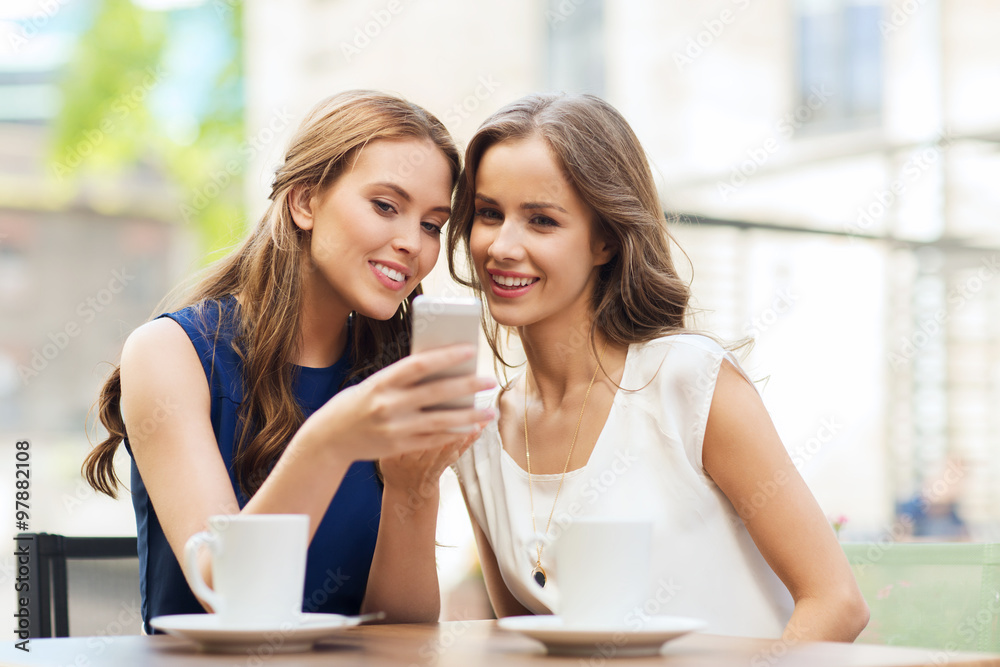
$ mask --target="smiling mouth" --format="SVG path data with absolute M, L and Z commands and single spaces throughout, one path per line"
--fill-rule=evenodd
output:
M 508 289 L 512 290 L 521 288 L 533 284 L 540 279 L 536 277 L 518 277 L 491 275 L 491 280 L 493 284 L 502 289 Z
M 372 262 L 372 265 L 382 274 L 393 281 L 401 283 L 406 281 L 406 276 L 402 273 L 377 262 Z

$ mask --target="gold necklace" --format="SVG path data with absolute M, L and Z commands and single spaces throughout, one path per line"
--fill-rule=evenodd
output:
M 587 389 L 569 451 L 564 466 L 545 529 L 545 535 L 547 536 L 562 487 L 575 446 L 589 396 L 608 345 L 607 340 L 603 349 Z M 533 497 L 527 415 L 528 373 L 525 372 L 524 413 L 523 419 L 526 459 L 529 487 L 529 501 L 531 512 L 533 534 L 537 534 Z M 536 541 L 536 562 L 531 574 L 536 583 L 541 587 L 545 586 L 547 579 L 545 571 L 540 562 L 542 547 L 541 541 Z

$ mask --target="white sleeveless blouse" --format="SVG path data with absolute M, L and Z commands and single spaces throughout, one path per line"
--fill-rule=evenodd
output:
M 739 636 L 780 637 L 794 606 L 789 592 L 763 559 L 728 499 L 706 473 L 702 464 L 702 444 L 715 385 L 723 357 L 739 368 L 734 358 L 708 337 L 684 333 L 629 347 L 622 379 L 607 420 L 586 466 L 567 473 L 548 535 L 557 539 L 561 527 L 577 518 L 631 518 L 653 522 L 653 555 L 646 603 L 633 616 L 675 615 L 699 618 L 709 623 L 706 632 Z M 543 589 L 531 577 L 535 556 L 527 473 L 503 450 L 495 419 L 455 465 L 473 516 L 494 550 L 503 580 L 516 599 L 534 614 L 548 614 L 557 608 L 559 574 L 547 548 L 542 551 L 542 565 L 549 577 Z M 562 475 L 535 475 L 532 481 L 538 531 L 543 531 Z M 497 389 L 481 397 L 481 401 L 496 406 L 499 393 Z

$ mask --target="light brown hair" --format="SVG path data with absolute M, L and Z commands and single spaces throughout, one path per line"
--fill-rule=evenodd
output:
M 642 343 L 667 334 L 683 332 L 691 289 L 676 273 L 670 251 L 672 240 L 647 158 L 629 124 L 610 104 L 592 95 L 538 94 L 525 96 L 497 111 L 483 123 L 467 145 L 464 170 L 457 186 L 456 203 L 447 236 L 449 269 L 454 279 L 483 295 L 469 251 L 469 242 L 475 211 L 475 185 L 477 169 L 486 150 L 500 142 L 539 137 L 546 142 L 562 166 L 564 176 L 595 214 L 596 232 L 617 249 L 614 257 L 599 268 L 592 303 L 594 318 L 589 337 L 593 346 L 597 330 L 616 344 Z M 484 311 L 484 332 L 495 355 L 506 367 L 499 346 L 500 326 Z M 460 269 L 458 251 L 463 249 L 466 261 Z
M 459 175 L 460 159 L 456 146 L 442 123 L 424 109 L 394 96 L 368 91 L 348 91 L 323 100 L 308 114 L 293 137 L 282 165 L 276 170 L 268 208 L 248 237 L 230 254 L 215 263 L 171 309 L 193 306 L 204 316 L 205 308 L 218 308 L 217 301 L 240 294 L 237 322 L 219 322 L 219 327 L 234 326 L 232 346 L 243 362 L 244 399 L 239 408 L 240 430 L 234 456 L 234 469 L 242 491 L 249 497 L 255 493 L 304 419 L 293 392 L 294 361 L 298 347 L 302 273 L 314 266 L 308 262 L 311 234 L 294 225 L 289 204 L 294 191 L 319 192 L 330 187 L 366 144 L 377 139 L 428 138 L 441 150 L 451 167 L 453 184 Z M 409 353 L 410 301 L 422 291 L 419 285 L 389 320 L 379 321 L 352 312 L 351 380 L 364 378 Z M 99 418 L 109 435 L 91 450 L 83 465 L 83 474 L 93 488 L 115 498 L 119 482 L 113 466 L 114 451 L 128 434 L 120 412 L 121 387 L 119 367 L 115 367 L 103 386 L 98 401 Z

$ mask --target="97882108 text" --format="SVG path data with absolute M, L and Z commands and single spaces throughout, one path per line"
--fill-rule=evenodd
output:
M 29 651 L 29 620 L 28 603 L 30 570 L 29 565 L 29 553 L 30 543 L 27 537 L 15 536 L 15 555 L 16 575 L 14 585 L 17 610 L 14 615 L 16 621 L 15 634 L 21 641 L 15 643 L 16 648 L 25 652 Z M 19 532 L 25 532 L 29 530 L 30 512 L 30 442 L 26 440 L 18 440 L 15 446 L 14 525 Z
M 30 513 L 30 444 L 27 440 L 16 441 L 15 464 L 15 526 L 18 531 L 27 531 L 29 526 Z

